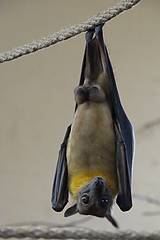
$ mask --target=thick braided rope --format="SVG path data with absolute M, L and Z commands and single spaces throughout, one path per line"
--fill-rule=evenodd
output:
M 53 34 L 41 39 L 36 41 L 32 41 L 32 42 L 3 53 L 0 53 L 0 63 L 2 63 L 6 61 L 10 61 L 14 59 L 22 56 L 39 50 L 43 48 L 46 48 L 59 42 L 70 38 L 88 30 L 100 24 L 103 24 L 114 17 L 118 15 L 124 11 L 131 8 L 139 2 L 142 0 L 121 0 L 117 5 L 112 7 L 107 10 L 100 13 L 90 18 L 86 21 L 80 24 L 75 25 L 68 28 L 66 28 L 58 32 L 53 33 Z
M 6 239 L 11 238 L 15 238 L 20 239 L 24 238 L 39 239 L 71 239 L 82 239 L 105 240 L 153 240 L 151 239 L 156 240 L 160 239 L 158 233 L 152 234 L 140 234 L 132 232 L 128 232 L 128 233 L 124 232 L 114 233 L 104 232 L 100 232 L 92 230 L 87 229 L 75 228 L 57 228 L 45 226 L 33 227 L 35 226 L 26 226 L 22 227 L 8 227 L 0 228 L 0 238 Z

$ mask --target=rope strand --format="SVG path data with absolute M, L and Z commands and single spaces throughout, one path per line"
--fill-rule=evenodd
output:
M 80 24 L 75 25 L 64 29 L 54 33 L 53 34 L 36 41 L 32 41 L 32 42 L 3 53 L 0 53 L 0 63 L 4 63 L 4 62 L 13 60 L 22 56 L 25 55 L 32 53 L 41 49 L 46 48 L 59 42 L 68 39 L 88 30 L 93 28 L 98 25 L 106 23 L 108 21 L 121 13 L 126 10 L 131 8 L 139 2 L 142 0 L 121 0 L 117 5 L 112 7 L 107 10 L 100 13 L 90 18 L 86 21 Z
M 33 226 L 24 226 L 22 227 L 8 227 L 0 228 L 0 238 L 6 239 L 11 238 L 15 238 L 20 239 L 24 238 L 39 239 L 71 239 L 79 239 L 98 240 L 96 239 L 103 240 L 134 240 L 154 240 L 159 239 L 159 237 L 158 233 L 150 234 L 140 234 L 132 232 L 126 232 L 112 233 L 101 231 L 96 231 L 87 229 L 79 228 L 59 228 L 44 226 L 35 227 Z

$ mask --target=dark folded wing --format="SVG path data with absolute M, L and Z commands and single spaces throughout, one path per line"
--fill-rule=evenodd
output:
M 59 152 L 58 160 L 55 173 L 52 191 L 52 198 L 51 200 L 52 204 L 52 208 L 56 211 L 62 211 L 68 201 L 68 177 L 67 160 L 66 155 L 67 145 L 67 141 L 70 133 L 71 127 L 70 125 L 67 129 L 64 139 Z
M 104 70 L 109 80 L 110 93 L 112 105 L 113 117 L 115 125 L 117 136 L 117 167 L 119 186 L 119 192 L 117 198 L 117 203 L 122 211 L 128 211 L 132 206 L 131 184 L 132 172 L 133 159 L 134 151 L 134 133 L 133 128 L 121 104 L 119 95 L 114 76 L 112 67 L 107 50 L 103 40 L 102 27 L 100 26 L 95 29 L 96 38 L 98 42 L 101 55 L 102 62 L 103 64 Z

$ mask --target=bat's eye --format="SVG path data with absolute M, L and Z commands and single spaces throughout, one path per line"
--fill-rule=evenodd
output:
M 89 196 L 87 195 L 83 195 L 81 199 L 84 204 L 88 204 L 89 200 Z
M 102 207 L 106 207 L 106 206 L 108 203 L 108 199 L 104 198 L 102 199 L 101 200 L 101 205 Z

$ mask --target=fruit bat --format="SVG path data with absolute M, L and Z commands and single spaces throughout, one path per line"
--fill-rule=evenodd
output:
M 56 211 L 62 211 L 68 201 L 69 192 L 76 203 L 67 209 L 64 214 L 66 217 L 78 213 L 86 215 L 91 215 L 99 217 L 105 217 L 111 222 L 113 226 L 118 227 L 116 220 L 111 216 L 111 211 L 114 200 L 122 211 L 128 211 L 132 206 L 131 184 L 132 168 L 132 163 L 134 152 L 134 136 L 132 126 L 122 106 L 116 84 L 112 68 L 107 49 L 104 43 L 102 30 L 102 26 L 99 26 L 94 29 L 86 32 L 86 46 L 82 66 L 82 70 L 79 85 L 74 92 L 76 104 L 73 122 L 67 129 L 64 139 L 60 149 L 53 185 L 52 196 L 52 208 Z

